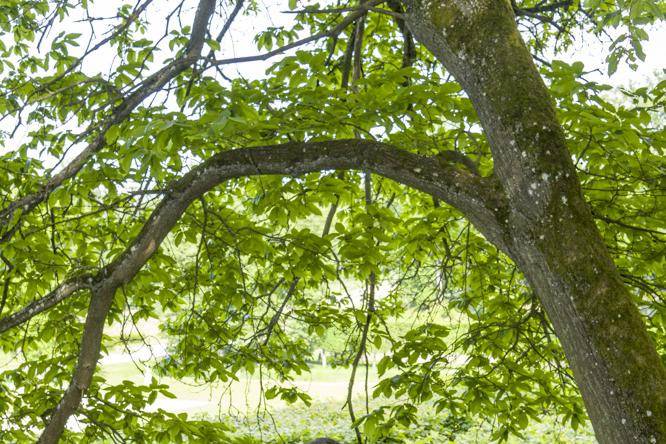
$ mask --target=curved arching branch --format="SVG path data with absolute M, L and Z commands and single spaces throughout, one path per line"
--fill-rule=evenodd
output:
M 194 64 L 200 57 L 208 28 L 208 23 L 215 9 L 216 0 L 200 0 L 195 16 L 189 43 L 186 52 L 146 79 L 131 94 L 127 95 L 103 122 L 96 127 L 97 135 L 77 156 L 60 171 L 40 186 L 38 191 L 19 197 L 0 210 L 0 243 L 9 241 L 16 231 L 9 227 L 15 211 L 21 211 L 19 219 L 12 222 L 16 225 L 20 223 L 20 217 L 30 212 L 42 202 L 46 200 L 52 192 L 66 181 L 76 176 L 83 167 L 93 156 L 107 145 L 105 134 L 111 127 L 124 121 L 143 100 L 159 90 L 171 80 Z M 86 132 L 95 130 L 91 128 Z
M 326 142 L 297 142 L 274 146 L 246 148 L 218 153 L 174 183 L 129 247 L 95 278 L 77 364 L 71 383 L 65 392 L 39 442 L 44 444 L 57 442 L 70 415 L 75 411 L 90 383 L 99 355 L 105 319 L 111 306 L 116 289 L 130 281 L 154 253 L 167 235 L 193 201 L 222 182 L 235 178 L 266 174 L 299 175 L 317 171 L 337 169 L 356 169 L 370 171 L 432 195 L 456 207 L 475 223 L 481 232 L 498 245 L 502 244 L 502 231 L 496 217 L 503 212 L 503 201 L 491 179 L 479 177 L 453 164 L 444 164 L 434 159 L 413 154 L 380 142 L 352 139 Z
M 153 213 L 141 232 L 126 251 L 117 259 L 94 275 L 88 274 L 69 279 L 43 297 L 14 313 L 0 320 L 0 333 L 19 325 L 82 289 L 102 285 L 113 280 L 115 286 L 128 282 L 153 253 L 192 201 L 226 180 L 241 177 L 270 174 L 295 176 L 323 170 L 367 170 L 429 194 L 455 207 L 465 214 L 490 241 L 503 248 L 503 234 L 498 217 L 504 210 L 503 196 L 496 190 L 493 180 L 478 176 L 456 164 L 455 160 L 444 164 L 441 156 L 433 158 L 416 155 L 381 142 L 354 139 L 322 142 L 297 142 L 277 145 L 239 149 L 218 153 L 170 185 L 165 196 Z

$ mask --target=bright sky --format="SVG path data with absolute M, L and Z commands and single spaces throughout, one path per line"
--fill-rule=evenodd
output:
M 583 61 L 586 71 L 600 70 L 586 75 L 586 79 L 618 86 L 634 86 L 652 83 L 661 71 L 661 78 L 666 66 L 663 47 L 666 43 L 666 28 L 656 26 L 649 31 L 650 40 L 644 43 L 644 50 L 647 56 L 645 61 L 639 64 L 638 70 L 634 72 L 625 64 L 620 65 L 616 74 L 610 78 L 606 75 L 607 69 L 605 60 L 607 44 L 600 42 L 592 36 L 579 36 L 572 47 L 564 54 L 555 55 L 555 58 L 569 62 Z M 256 34 L 268 27 L 291 26 L 294 15 L 278 12 L 287 10 L 287 2 L 276 0 L 266 0 L 261 3 L 256 16 L 239 16 L 224 40 L 216 57 L 225 58 L 258 54 L 253 38 Z M 266 69 L 280 56 L 267 61 L 225 66 L 223 72 L 230 77 L 242 76 L 250 79 L 263 77 Z M 100 71 L 104 74 L 112 68 L 116 55 L 108 49 L 91 54 L 86 66 L 89 74 L 95 74 Z M 151 5 L 148 11 L 154 25 L 148 37 L 156 40 L 160 38 L 162 30 L 160 26 L 167 11 L 165 7 Z M 106 1 L 97 1 L 94 12 L 96 16 L 114 16 L 116 8 L 120 2 Z M 0 154 L 16 149 L 25 140 L 25 130 L 17 132 L 14 138 L 0 148 Z M 67 32 L 79 32 L 87 36 L 90 31 L 86 22 L 68 24 Z M 183 13 L 182 21 L 183 25 L 190 25 L 196 2 L 187 2 L 191 7 Z M 224 21 L 217 17 L 216 22 L 217 29 L 212 30 L 211 34 L 215 35 Z M 42 50 L 51 46 L 48 40 L 42 44 Z M 7 123 L 2 123 L 0 130 L 7 130 Z M 98 40 L 104 36 L 98 31 Z M 231 11 L 231 6 L 227 6 L 227 11 Z M 74 154 L 72 149 L 69 156 Z
M 633 71 L 627 64 L 620 64 L 616 73 L 610 79 L 607 74 L 607 65 L 605 60 L 609 44 L 602 43 L 592 36 L 579 36 L 574 44 L 565 54 L 557 55 L 555 58 L 569 62 L 582 61 L 585 65 L 586 72 L 595 69 L 602 71 L 586 76 L 587 79 L 616 86 L 626 86 L 646 84 L 652 81 L 660 75 L 663 79 L 666 68 L 666 60 L 664 46 L 666 46 L 666 27 L 655 26 L 648 30 L 649 40 L 643 43 L 643 48 L 646 54 L 645 61 L 639 62 L 637 70 Z
M 572 47 L 565 53 L 559 54 L 554 57 L 568 62 L 581 61 L 585 64 L 587 72 L 598 68 L 600 72 L 587 75 L 587 79 L 616 86 L 626 86 L 647 83 L 654 79 L 659 72 L 663 72 L 666 67 L 666 60 L 664 48 L 666 44 L 666 27 L 655 26 L 648 31 L 651 40 L 644 42 L 644 50 L 647 56 L 645 61 L 640 63 L 638 68 L 635 72 L 626 64 L 619 65 L 616 73 L 610 79 L 607 74 L 607 65 L 605 60 L 609 43 L 599 41 L 593 36 L 579 35 Z M 248 17 L 239 17 L 237 25 L 232 28 L 230 34 L 222 46 L 223 58 L 257 54 L 258 52 L 252 40 L 254 35 L 270 26 L 284 26 L 288 28 L 292 22 L 293 14 L 275 13 L 287 9 L 286 3 L 278 0 L 262 1 L 263 8 L 256 16 Z M 224 72 L 234 70 L 246 78 L 260 78 L 275 59 L 269 61 L 247 63 L 228 69 Z

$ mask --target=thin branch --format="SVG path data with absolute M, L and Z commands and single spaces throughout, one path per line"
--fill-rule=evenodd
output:
M 369 329 L 375 312 L 375 300 L 376 276 L 373 270 L 370 274 L 366 283 L 368 296 L 366 318 L 363 327 L 357 352 L 352 363 L 352 369 L 348 384 L 347 397 L 346 402 L 352 423 L 356 423 L 356 419 L 353 407 L 353 390 L 357 369 L 361 359 L 365 354 L 366 358 L 366 389 L 367 387 L 367 364 L 367 341 Z M 367 212 L 372 204 L 372 177 L 370 173 L 365 173 L 364 178 L 365 202 Z M 358 444 L 362 444 L 362 439 L 358 425 L 354 425 L 354 430 Z M 366 391 L 366 405 L 367 403 L 367 389 Z
M 655 230 L 635 225 L 629 224 L 620 220 L 608 217 L 601 214 L 597 210 L 592 210 L 592 214 L 595 219 L 601 220 L 609 224 L 614 224 L 622 227 L 627 229 L 644 232 L 654 236 L 666 236 L 666 232 L 659 230 Z
M 10 240 L 15 230 L 8 227 L 16 210 L 21 211 L 19 218 L 14 223 L 14 227 L 21 223 L 22 217 L 31 211 L 48 197 L 53 190 L 57 188 L 64 182 L 76 176 L 92 156 L 106 146 L 105 134 L 111 127 L 124 121 L 137 106 L 147 97 L 159 90 L 168 82 L 192 65 L 200 56 L 207 31 L 207 24 L 214 11 L 215 1 L 211 0 L 202 0 L 195 16 L 189 43 L 184 55 L 176 59 L 160 70 L 147 78 L 133 93 L 129 94 L 115 110 L 98 127 L 98 135 L 66 166 L 58 173 L 41 185 L 39 190 L 15 200 L 0 211 L 0 229 L 5 232 L 0 238 L 0 242 L 6 242 Z M 93 129 L 89 129 L 84 134 L 90 133 Z
M 524 8 L 519 8 L 520 11 L 524 11 L 536 13 L 545 12 L 554 12 L 560 9 L 567 9 L 574 4 L 572 0 L 566 0 L 564 1 L 560 1 L 545 5 L 540 5 L 532 7 Z
M 221 30 L 218 34 L 215 39 L 219 44 L 229 30 L 231 26 L 242 9 L 244 4 L 244 0 L 238 0 L 235 6 Z M 207 56 L 204 64 L 204 68 L 210 61 L 214 59 L 214 52 L 212 49 Z
M 409 67 L 413 65 L 416 58 L 416 49 L 413 35 L 406 25 L 404 18 L 404 11 L 402 3 L 398 0 L 388 0 L 387 5 L 392 11 L 396 13 L 395 17 L 397 26 L 403 37 L 403 57 L 402 68 Z M 406 79 L 404 86 L 409 85 L 409 79 Z
M 5 281 L 3 285 L 2 296 L 0 302 L 0 316 L 4 310 L 5 305 L 7 300 L 9 289 L 11 282 L 11 273 L 14 268 L 13 264 L 0 252 L 0 259 L 4 262 L 6 270 L 6 276 Z
M 292 281 L 289 287 L 282 303 L 278 310 L 270 320 L 265 330 L 265 339 L 263 342 L 264 347 L 268 344 L 271 335 L 274 328 L 282 314 L 287 304 L 295 292 L 297 284 L 300 280 L 300 277 L 295 277 Z M 327 215 L 322 233 L 322 238 L 329 234 L 332 222 L 336 212 L 339 200 L 339 195 L 335 201 L 331 206 Z M 283 281 L 281 278 L 280 285 Z M 270 293 L 272 294 L 275 289 Z
M 146 0 L 142 5 L 137 5 L 132 13 L 127 17 L 125 21 L 114 30 L 105 38 L 86 50 L 83 55 L 76 59 L 68 68 L 45 84 L 36 89 L 31 96 L 40 93 L 46 89 L 51 85 L 61 80 L 79 66 L 89 54 L 97 50 L 110 41 L 116 38 L 123 32 L 127 30 L 131 24 L 135 22 L 138 18 L 154 0 Z M 58 15 L 54 14 L 54 18 Z M 87 19 L 84 21 L 88 21 L 91 19 Z
M 339 195 L 336 195 L 336 201 L 330 205 L 329 211 L 325 220 L 322 237 L 324 237 L 329 234 L 331 226 L 338 208 L 340 198 Z
M 347 15 L 338 25 L 330 29 L 296 41 L 267 52 L 262 54 L 226 59 L 218 60 L 212 63 L 213 66 L 218 66 L 230 64 L 251 62 L 256 61 L 263 61 L 290 50 L 327 37 L 336 37 L 346 28 L 361 16 L 365 14 L 372 7 L 383 2 L 385 0 L 371 0 L 361 5 L 357 10 Z
M 353 405 L 353 391 L 356 374 L 361 357 L 365 354 L 368 332 L 371 322 L 374 309 L 374 294 L 375 276 L 373 271 L 369 276 L 370 286 L 370 295 L 367 307 L 366 319 L 362 328 L 362 332 L 357 352 L 352 363 L 352 367 L 348 384 L 346 403 L 351 421 L 354 427 L 357 444 L 362 444 L 363 440 L 358 426 L 356 423 L 356 417 Z M 365 15 L 359 18 L 356 24 L 354 41 L 353 56 L 352 91 L 357 92 L 358 88 L 357 82 L 362 76 L 362 60 L 363 40 L 365 28 Z M 364 171 L 364 185 L 366 213 L 372 203 L 372 184 L 371 173 L 368 171 Z M 366 281 L 366 292 L 364 296 L 368 294 L 367 289 L 368 281 Z M 358 131 L 355 131 L 356 137 L 360 137 Z
M 273 330 L 275 326 L 279 320 L 287 304 L 295 292 L 297 285 L 301 278 L 297 277 L 292 280 L 292 281 L 282 302 L 282 303 L 274 315 L 273 315 L 265 329 L 265 338 L 262 345 L 266 346 L 270 339 Z

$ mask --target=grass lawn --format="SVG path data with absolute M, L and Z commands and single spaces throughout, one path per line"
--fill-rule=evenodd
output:
M 159 378 L 160 383 L 169 385 L 172 393 L 177 396 L 177 400 L 159 396 L 154 406 L 175 412 L 202 413 L 216 416 L 222 407 L 232 412 L 254 413 L 260 398 L 261 382 L 257 374 L 253 375 L 244 372 L 237 375 L 238 381 L 230 384 L 199 384 L 192 379 L 177 380 L 169 377 Z M 340 368 L 325 367 L 314 365 L 310 373 L 303 373 L 300 378 L 293 381 L 293 385 L 306 392 L 313 398 L 313 402 L 339 403 L 341 407 L 346 398 L 349 370 Z M 129 380 L 137 384 L 144 383 L 144 375 L 131 361 L 121 363 L 111 363 L 101 366 L 101 372 L 109 384 L 117 384 L 124 380 Z M 364 369 L 359 369 L 355 384 L 354 395 L 359 397 L 364 393 L 365 375 Z M 369 391 L 378 380 L 375 368 L 370 367 L 368 377 Z M 267 401 L 270 408 L 282 408 L 288 406 L 285 402 L 276 399 Z M 263 382 L 265 390 L 273 383 L 266 377 Z M 170 404 L 174 404 L 172 408 L 167 408 Z
M 176 399 L 159 396 L 153 407 L 175 412 L 187 412 L 190 416 L 215 420 L 219 419 L 235 424 L 239 434 L 248 434 L 263 442 L 301 443 L 318 436 L 329 436 L 351 444 L 354 438 L 345 404 L 349 374 L 349 369 L 325 367 L 315 364 L 309 374 L 304 374 L 292 383 L 312 396 L 312 404 L 309 408 L 302 403 L 290 405 L 276 398 L 260 404 L 261 381 L 258 376 L 244 373 L 238 375 L 238 381 L 230 384 L 201 385 L 190 379 L 180 380 L 169 378 L 160 378 L 160 383 L 168 384 Z M 491 424 L 467 424 L 455 434 L 450 434 L 451 427 L 442 425 L 447 416 L 444 412 L 437 415 L 430 406 L 426 405 L 419 409 L 419 425 L 401 431 L 396 437 L 407 443 L 422 444 L 446 442 L 465 443 L 489 443 L 492 430 Z M 524 432 L 524 438 L 510 438 L 509 443 L 595 443 L 589 428 L 583 427 L 577 434 L 565 425 L 557 424 L 553 418 L 545 417 L 543 422 L 530 424 Z M 144 375 L 130 362 L 104 364 L 100 370 L 110 384 L 128 380 L 139 384 L 144 382 Z M 357 415 L 363 415 L 365 411 L 364 391 L 365 377 L 364 369 L 358 370 L 354 394 L 354 405 Z M 369 369 L 368 384 L 370 392 L 378 379 L 374 368 Z M 390 404 L 391 399 L 370 400 L 370 409 L 383 404 Z M 264 380 L 264 390 L 272 385 L 270 381 Z

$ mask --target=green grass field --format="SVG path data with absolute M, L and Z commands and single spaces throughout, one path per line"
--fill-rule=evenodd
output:
M 312 398 L 312 405 L 308 407 L 301 403 L 290 405 L 278 399 L 264 401 L 260 396 L 262 382 L 257 375 L 239 374 L 237 383 L 213 385 L 201 385 L 190 379 L 180 381 L 164 377 L 159 379 L 160 383 L 168 384 L 176 399 L 159 396 L 152 408 L 160 408 L 174 412 L 186 412 L 191 417 L 225 421 L 234 424 L 238 434 L 252 436 L 261 442 L 272 443 L 302 443 L 318 436 L 329 436 L 351 444 L 354 436 L 345 404 L 349 374 L 349 369 L 325 367 L 314 365 L 311 372 L 292 382 L 296 387 L 307 392 Z M 419 409 L 419 424 L 395 433 L 400 442 L 420 444 L 449 442 L 462 443 L 488 443 L 493 429 L 491 423 L 467 424 L 455 434 L 445 412 L 435 416 L 433 408 L 427 404 Z M 524 438 L 510 438 L 510 443 L 595 443 L 589 428 L 581 428 L 576 434 L 567 425 L 557 424 L 553 418 L 545 417 L 542 423 L 531 423 L 524 432 Z M 144 376 L 132 362 L 103 364 L 101 371 L 109 383 L 114 384 L 127 379 L 139 384 L 144 382 Z M 365 401 L 364 394 L 365 374 L 364 369 L 359 369 L 354 392 L 354 406 L 358 416 L 365 414 Z M 370 393 L 378 378 L 374 368 L 369 368 L 368 383 Z M 369 405 L 370 410 L 382 404 L 391 404 L 391 399 L 371 399 Z M 271 381 L 264 377 L 263 384 L 265 390 L 272 385 Z

